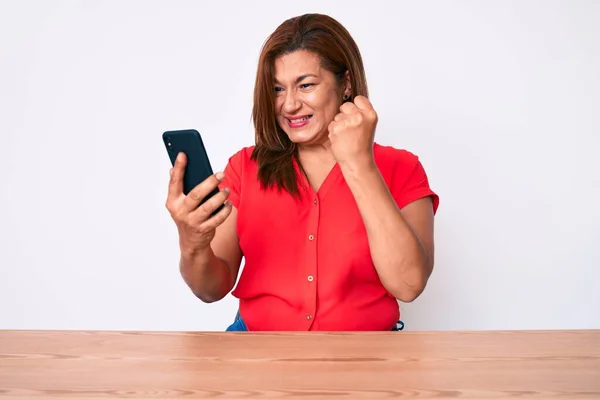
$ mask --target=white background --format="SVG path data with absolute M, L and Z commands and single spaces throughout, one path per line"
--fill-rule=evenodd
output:
M 250 113 L 257 58 L 263 41 L 284 19 L 307 12 L 326 12 L 344 24 L 356 38 L 364 57 L 373 102 L 380 116 L 376 141 L 406 149 L 419 155 L 442 202 L 436 220 L 436 268 L 425 293 L 412 304 L 402 305 L 403 319 L 411 330 L 600 328 L 600 142 L 600 1 L 304 1 L 300 2 L 108 1 L 3 1 L 0 5 L 0 329 L 85 329 L 224 330 L 234 317 L 237 300 L 230 296 L 215 304 L 205 305 L 192 295 L 179 275 L 176 230 L 164 206 L 170 165 L 160 136 L 164 130 L 194 128 L 202 133 L 215 169 L 222 169 L 231 154 L 254 141 Z

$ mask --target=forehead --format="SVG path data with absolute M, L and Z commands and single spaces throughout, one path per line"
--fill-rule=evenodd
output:
M 280 80 L 285 78 L 292 79 L 298 76 L 306 74 L 311 74 L 320 75 L 321 71 L 321 65 L 320 58 L 315 54 L 311 52 L 303 50 L 299 50 L 279 57 L 274 61 L 275 75 L 276 79 Z

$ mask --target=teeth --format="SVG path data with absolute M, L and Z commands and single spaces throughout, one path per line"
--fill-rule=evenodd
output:
M 311 116 L 307 116 L 302 118 L 290 120 L 292 123 L 297 123 L 305 121 L 309 119 L 310 117 Z

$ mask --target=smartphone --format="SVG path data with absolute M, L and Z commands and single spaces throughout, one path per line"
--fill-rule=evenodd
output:
M 177 130 L 163 132 L 162 136 L 164 144 L 169 156 L 172 165 L 174 165 L 177 155 L 181 152 L 185 153 L 187 157 L 187 162 L 184 173 L 183 184 L 183 192 L 186 196 L 196 186 L 212 175 L 214 174 L 209 159 L 207 152 L 200 135 L 198 131 L 193 129 Z M 202 204 L 211 197 L 219 192 L 218 186 L 200 202 Z M 220 205 L 212 214 L 213 215 L 220 211 L 224 205 Z

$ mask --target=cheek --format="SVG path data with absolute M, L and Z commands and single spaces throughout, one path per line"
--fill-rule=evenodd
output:
M 330 95 L 325 95 L 314 93 L 316 94 L 310 94 L 306 99 L 306 103 L 310 105 L 313 110 L 322 116 L 328 119 L 332 119 L 337 113 L 339 109 L 339 105 L 336 101 L 335 98 Z
M 283 100 L 282 96 L 277 96 L 276 98 L 275 96 L 274 104 L 275 112 L 277 116 L 280 116 L 283 105 Z

